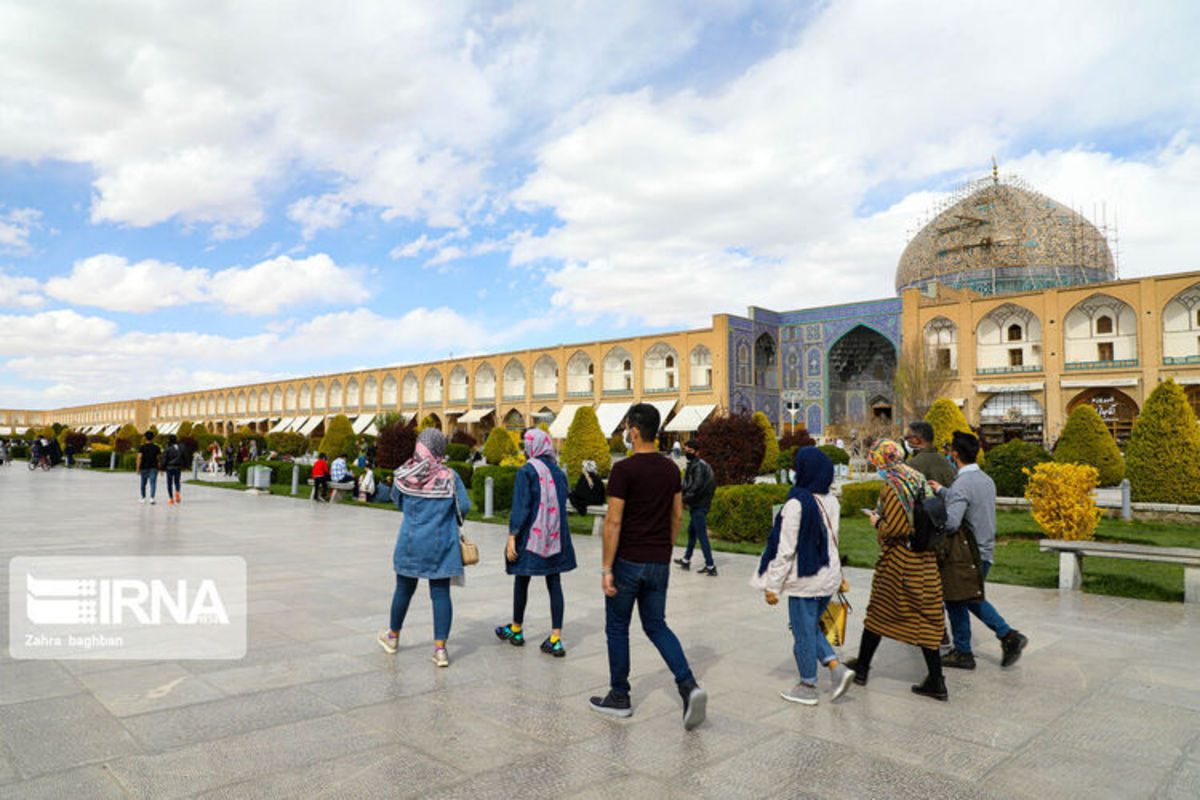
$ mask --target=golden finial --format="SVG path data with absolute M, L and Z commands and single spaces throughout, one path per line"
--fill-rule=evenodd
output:
M 992 158 L 992 175 L 994 184 L 999 184 L 998 174 L 998 170 L 997 161 L 994 155 Z

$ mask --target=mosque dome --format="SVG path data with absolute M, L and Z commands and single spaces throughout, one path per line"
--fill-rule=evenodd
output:
M 936 282 L 957 288 L 970 288 L 986 296 L 1112 280 L 1116 277 L 1114 259 L 1104 235 L 1095 225 L 1067 206 L 1030 189 L 1014 178 L 1002 180 L 994 172 L 992 177 L 970 184 L 951 197 L 949 206 L 939 213 L 912 238 L 901 256 L 896 275 L 896 292 Z

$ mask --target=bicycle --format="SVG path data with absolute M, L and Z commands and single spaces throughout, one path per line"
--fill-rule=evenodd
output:
M 35 459 L 31 457 L 27 467 L 31 471 L 35 470 L 40 466 L 45 471 L 49 471 L 52 467 L 49 456 L 44 454 Z

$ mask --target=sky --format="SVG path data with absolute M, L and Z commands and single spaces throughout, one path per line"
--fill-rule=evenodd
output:
M 1200 2 L 1156 0 L 1015 3 L 858 0 L 815 2 L 639 0 L 273 2 L 0 2 L 0 408 L 52 408 L 306 375 L 706 326 L 714 313 L 743 313 L 749 304 L 784 310 L 891 296 L 903 246 L 947 192 L 990 173 L 992 163 L 1094 219 L 1117 223 L 1121 277 L 1200 269 L 1195 217 L 1200 187 Z

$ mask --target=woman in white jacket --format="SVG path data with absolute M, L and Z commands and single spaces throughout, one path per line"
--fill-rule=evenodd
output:
M 819 621 L 842 581 L 838 542 L 839 502 L 830 491 L 834 470 L 830 457 L 812 446 L 798 449 L 795 461 L 795 483 L 775 521 L 757 571 L 750 584 L 763 592 L 768 605 L 775 605 L 781 596 L 787 596 L 790 626 L 794 640 L 794 653 L 801 680 L 791 689 L 780 692 L 784 700 L 815 706 L 818 701 L 817 684 L 818 662 L 830 668 L 833 685 L 832 699 L 836 700 L 846 691 L 854 677 L 854 672 L 843 666 L 819 627 Z

